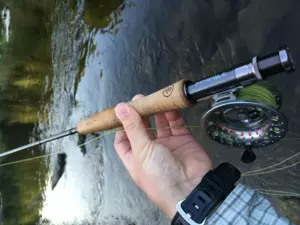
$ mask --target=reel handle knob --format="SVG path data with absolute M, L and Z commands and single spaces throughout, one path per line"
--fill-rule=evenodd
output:
M 252 163 L 252 162 L 256 160 L 256 156 L 254 152 L 253 151 L 251 146 L 246 146 L 245 150 L 241 158 L 241 161 L 246 164 Z

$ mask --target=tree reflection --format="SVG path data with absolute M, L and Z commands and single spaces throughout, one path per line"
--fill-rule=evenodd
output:
M 0 93 L 0 152 L 25 144 L 29 142 L 29 137 L 36 123 L 45 118 L 38 116 L 43 107 L 50 98 L 50 90 L 45 90 L 47 76 L 51 80 L 51 19 L 52 1 L 42 0 L 14 0 L 9 2 L 0 0 L 0 9 L 7 7 L 11 14 L 10 35 L 8 39 L 6 35 L 3 21 L 1 21 L 0 30 Z M 39 211 L 42 206 L 43 200 L 42 194 L 47 178 L 47 163 L 42 160 L 38 160 L 0 168 L 0 190 L 3 200 L 3 207 L 4 225 L 21 224 L 35 224 L 39 219 Z M 0 159 L 1 163 L 32 157 L 31 151 L 26 151 L 4 158 Z M 43 151 L 35 151 L 35 154 L 41 154 Z
M 19 146 L 29 142 L 28 138 L 37 123 L 43 121 L 48 117 L 43 107 L 51 100 L 52 66 L 51 37 L 53 23 L 52 12 L 56 1 L 42 0 L 14 0 L 8 1 L 0 0 L 0 10 L 7 6 L 11 13 L 10 35 L 8 40 L 5 31 L 4 23 L 0 23 L 0 122 L 0 153 Z M 43 193 L 47 178 L 48 162 L 43 160 L 37 160 L 0 168 L 0 189 L 3 199 L 4 225 L 48 223 L 47 221 L 42 221 L 39 214 L 43 203 Z M 104 33 L 117 34 L 116 25 L 122 21 L 121 14 L 126 6 L 124 0 L 86 0 L 83 19 L 87 27 L 98 30 Z M 76 89 L 84 70 L 86 57 L 90 56 L 96 48 L 92 37 L 84 43 L 78 63 L 80 70 L 75 82 Z M 32 151 L 26 151 L 0 159 L 0 163 L 32 157 L 34 155 L 42 154 L 42 149 Z M 65 0 L 66 4 L 76 13 L 77 0 Z
M 124 9 L 126 5 L 125 1 L 123 0 L 104 0 L 100 1 L 90 0 L 86 0 L 85 2 L 85 6 L 84 19 L 85 23 L 91 26 L 101 30 L 101 32 L 114 34 L 117 32 L 116 25 L 122 22 L 121 15 L 121 14 Z

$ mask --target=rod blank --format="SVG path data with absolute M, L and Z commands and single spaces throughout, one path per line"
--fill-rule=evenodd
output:
M 40 145 L 55 140 L 77 133 L 76 127 L 71 129 L 52 136 L 36 142 L 31 143 L 27 145 L 19 147 L 14 149 L 0 154 L 0 158 L 17 152 Z

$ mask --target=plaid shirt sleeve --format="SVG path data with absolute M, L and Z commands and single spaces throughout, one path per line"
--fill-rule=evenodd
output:
M 239 184 L 220 206 L 217 210 L 212 216 L 207 219 L 205 225 L 264 225 L 293 225 L 287 218 L 280 217 L 276 212 L 272 206 L 270 202 L 257 192 L 255 190 L 251 189 Z

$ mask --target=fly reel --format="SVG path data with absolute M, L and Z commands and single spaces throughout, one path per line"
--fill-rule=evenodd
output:
M 245 163 L 249 163 L 254 161 L 256 157 L 252 150 L 254 148 L 264 147 L 277 142 L 284 137 L 287 131 L 287 122 L 284 116 L 279 111 L 281 104 L 281 97 L 279 93 L 267 87 L 259 85 L 252 85 L 245 88 L 240 88 L 234 89 L 217 94 L 213 96 L 212 108 L 207 112 L 205 114 L 202 119 L 203 126 L 208 135 L 214 140 L 222 144 L 246 149 L 241 159 Z

